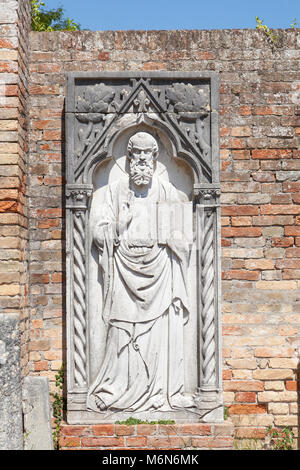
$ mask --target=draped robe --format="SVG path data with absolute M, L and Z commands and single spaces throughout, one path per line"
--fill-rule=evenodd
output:
M 99 261 L 103 276 L 103 308 L 102 315 L 107 328 L 106 350 L 98 375 L 89 388 L 86 408 L 98 411 L 94 397 L 99 397 L 107 409 L 115 411 L 143 411 L 151 409 L 164 410 L 181 407 L 180 400 L 184 391 L 183 327 L 188 319 L 189 311 L 187 289 L 187 264 L 189 252 L 188 245 L 182 240 L 167 239 L 161 241 L 157 235 L 158 228 L 155 224 L 157 205 L 161 203 L 181 203 L 183 198 L 172 184 L 155 177 L 146 197 L 136 198 L 129 188 L 128 179 L 124 178 L 108 186 L 106 192 L 106 203 L 98 210 L 99 214 L 93 228 L 93 239 L 100 252 Z M 131 209 L 132 218 L 126 230 L 118 237 L 117 225 L 124 204 Z

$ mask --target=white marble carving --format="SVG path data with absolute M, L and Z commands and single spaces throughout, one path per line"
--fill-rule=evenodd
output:
M 183 326 L 189 316 L 189 302 L 187 290 L 187 267 L 189 255 L 189 245 L 182 232 L 170 226 L 172 218 L 168 208 L 175 208 L 175 217 L 181 217 L 182 196 L 172 184 L 153 175 L 155 162 L 158 156 L 158 147 L 154 138 L 148 133 L 140 132 L 130 138 L 128 145 L 129 177 L 120 179 L 106 188 L 106 203 L 98 210 L 98 220 L 93 228 L 93 240 L 99 251 L 99 263 L 103 271 L 104 301 L 102 315 L 107 327 L 107 335 L 105 356 L 98 375 L 88 391 L 87 407 L 91 409 L 103 411 L 108 409 L 115 410 L 139 411 L 152 409 L 167 410 L 194 406 L 192 398 L 184 394 L 184 367 Z M 168 238 L 162 232 L 163 225 L 156 222 L 161 204 Z
M 95 74 L 69 74 L 66 112 L 67 132 L 67 185 L 66 189 L 67 227 L 66 263 L 67 269 L 68 412 L 67 417 L 69 424 L 111 422 L 131 416 L 146 419 L 174 419 L 181 421 L 222 421 L 220 298 L 220 242 L 218 124 L 218 98 L 216 74 L 208 72 L 196 73 L 126 72 Z

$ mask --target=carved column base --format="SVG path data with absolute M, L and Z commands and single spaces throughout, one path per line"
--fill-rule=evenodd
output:
M 195 406 L 203 413 L 201 416 L 201 421 L 206 422 L 223 422 L 224 418 L 224 414 L 222 397 L 222 393 L 217 390 L 206 390 L 198 388 L 198 390 L 194 398 Z

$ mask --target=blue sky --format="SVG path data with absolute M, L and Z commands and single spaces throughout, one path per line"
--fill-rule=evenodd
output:
M 48 9 L 62 6 L 65 10 L 65 14 L 80 24 L 82 29 L 99 30 L 125 30 L 132 29 L 136 30 L 167 29 L 215 29 L 256 28 L 255 16 L 263 19 L 265 24 L 271 28 L 289 28 L 295 17 L 300 26 L 300 0 L 147 0 L 44 0 Z

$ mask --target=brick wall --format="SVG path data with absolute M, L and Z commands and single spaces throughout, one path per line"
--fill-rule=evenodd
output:
M 28 319 L 27 296 L 28 283 L 27 276 L 27 228 L 26 187 L 27 143 L 27 134 L 28 114 L 27 110 L 28 80 L 28 59 L 30 18 L 29 1 L 8 0 L 0 3 L 0 139 L 0 281 L 0 313 L 19 313 L 21 321 L 22 337 L 22 363 L 24 374 L 28 371 L 27 367 L 28 359 L 27 349 L 28 335 Z
M 213 450 L 213 449 L 224 450 L 232 449 L 234 445 L 233 428 L 232 423 L 225 422 L 217 424 L 203 424 L 203 423 L 163 425 L 140 424 L 136 425 L 106 424 L 88 426 L 72 425 L 62 425 L 61 431 L 60 446 L 62 450 L 78 448 L 85 449 L 96 450 L 148 450 L 195 449 L 199 448 Z
M 300 196 L 300 157 L 299 146 L 300 120 L 299 30 L 278 31 L 278 44 L 272 48 L 261 30 L 226 30 L 220 31 L 159 31 L 30 33 L 30 107 L 28 208 L 30 220 L 30 328 L 29 332 L 30 348 L 29 362 L 30 372 L 49 377 L 53 390 L 55 374 L 65 356 L 65 267 L 64 262 L 65 228 L 62 190 L 64 183 L 64 117 L 65 75 L 68 71 L 137 70 L 178 70 L 183 71 L 214 70 L 220 73 L 220 131 L 222 178 L 223 297 L 222 302 L 224 399 L 238 438 L 264 437 L 268 425 L 277 426 L 290 425 L 297 435 L 298 415 L 298 377 L 300 338 Z M 22 215 L 12 214 L 22 220 Z

